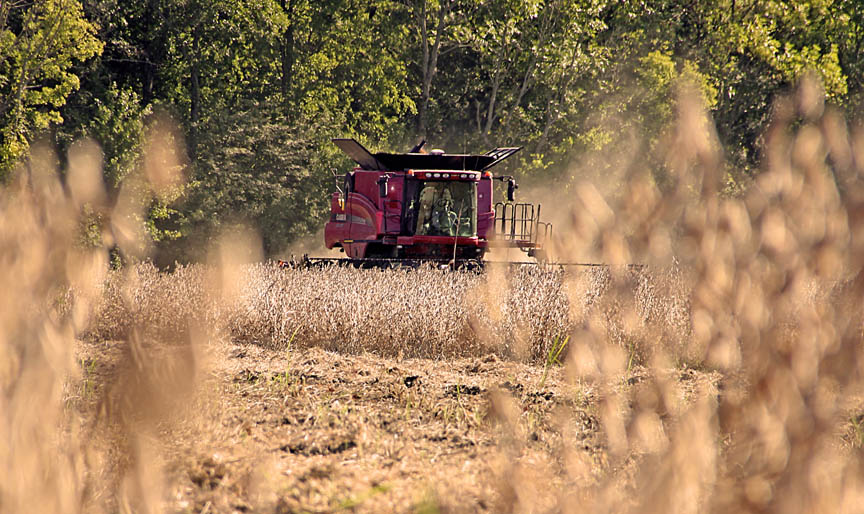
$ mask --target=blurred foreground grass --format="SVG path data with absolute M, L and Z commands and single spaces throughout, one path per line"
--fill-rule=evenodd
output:
M 386 273 L 341 269 L 286 272 L 263 264 L 243 264 L 255 251 L 255 239 L 227 238 L 211 250 L 210 265 L 180 267 L 169 275 L 142 263 L 109 273 L 106 248 L 117 244 L 125 254 L 145 260 L 150 250 L 140 242 L 141 191 L 159 192 L 179 182 L 165 151 L 142 167 L 141 177 L 109 203 L 101 187 L 98 148 L 84 142 L 73 149 L 65 181 L 60 180 L 50 151 L 38 149 L 0 196 L 0 512 L 161 511 L 170 506 L 157 445 L 159 426 L 184 409 L 185 392 L 193 393 L 206 364 L 202 357 L 216 340 L 281 349 L 292 339 L 292 352 L 316 346 L 342 353 L 443 359 L 488 355 L 543 365 L 561 338 L 570 337 L 562 356 L 565 378 L 574 388 L 590 384 L 597 389 L 596 409 L 610 469 L 636 458 L 634 486 L 621 490 L 614 473 L 605 473 L 580 460 L 578 437 L 561 431 L 562 443 L 547 470 L 562 480 L 552 511 L 702 512 L 707 511 L 857 512 L 864 505 L 860 432 L 862 379 L 862 297 L 864 293 L 864 133 L 848 130 L 842 116 L 822 106 L 817 84 L 804 81 L 796 94 L 776 102 L 773 128 L 765 135 L 765 168 L 741 198 L 719 196 L 724 170 L 712 126 L 695 102 L 682 95 L 676 128 L 668 136 L 666 163 L 674 178 L 668 189 L 658 190 L 647 173 L 630 176 L 620 201 L 610 205 L 590 183 L 577 186 L 570 207 L 574 226 L 561 241 L 560 255 L 599 255 L 611 268 L 570 276 L 526 270 L 513 276 L 444 274 L 430 270 Z M 493 481 L 497 505 L 530 513 L 537 495 L 549 495 L 535 461 L 530 467 L 519 457 L 526 413 L 512 409 L 504 390 L 489 397 L 488 413 L 509 430 L 499 441 L 502 458 Z M 77 386 L 98 379 L 73 354 L 77 338 L 122 341 L 116 374 L 95 388 Z M 676 366 L 719 372 L 719 392 L 700 391 L 685 408 L 672 408 Z M 75 244 L 79 218 L 86 209 L 103 213 L 108 223 L 101 248 L 86 250 Z M 624 396 L 617 385 L 635 363 L 650 370 L 639 395 Z M 631 261 L 647 262 L 648 271 L 635 275 L 620 266 Z M 85 409 L 87 391 L 98 391 L 93 412 Z

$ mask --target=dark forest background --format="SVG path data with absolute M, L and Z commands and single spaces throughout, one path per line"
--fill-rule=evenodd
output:
M 586 157 L 630 153 L 630 162 L 649 170 L 660 188 L 668 180 L 663 152 L 664 132 L 674 119 L 677 94 L 682 86 L 694 89 L 712 117 L 727 160 L 726 194 L 739 194 L 760 171 L 761 136 L 771 119 L 774 98 L 791 90 L 805 73 L 819 78 L 827 103 L 856 120 L 864 99 L 864 3 L 857 0 L 781 1 L 777 0 L 657 1 L 630 2 L 577 0 L 16 0 L 0 2 L 0 181 L 7 181 L 37 140 L 48 141 L 62 158 L 76 141 L 89 136 L 103 148 L 105 185 L 114 192 L 140 168 L 149 133 L 174 123 L 177 130 L 164 132 L 181 143 L 186 153 L 179 162 L 188 181 L 171 194 L 151 197 L 144 224 L 151 239 L 172 259 L 189 260 L 227 225 L 241 219 L 259 230 L 269 255 L 282 253 L 293 241 L 320 228 L 326 217 L 332 172 L 344 172 L 351 164 L 328 140 L 332 137 L 355 137 L 373 150 L 406 151 L 421 139 L 452 152 L 483 152 L 499 145 L 525 147 L 503 170 L 531 183 L 570 185 L 587 166 L 601 169 L 614 161 Z

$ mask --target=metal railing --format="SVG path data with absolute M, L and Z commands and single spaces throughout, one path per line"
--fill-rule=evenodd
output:
M 523 203 L 497 202 L 494 207 L 493 227 L 496 236 L 506 241 L 525 241 L 536 242 L 535 227 L 539 222 L 540 204 L 535 208 L 534 204 Z
M 537 230 L 534 233 L 534 243 L 544 243 L 551 238 L 552 234 L 552 223 L 540 222 L 539 219 L 539 206 L 538 208 L 538 221 L 536 221 Z

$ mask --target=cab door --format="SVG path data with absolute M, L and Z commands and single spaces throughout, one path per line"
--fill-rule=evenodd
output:
M 383 212 L 381 229 L 383 234 L 390 235 L 400 235 L 402 228 L 402 218 L 404 195 L 403 191 L 404 181 L 404 177 L 400 176 L 392 176 L 386 181 L 387 193 L 386 197 L 379 198 L 379 209 Z
M 409 236 L 414 235 L 416 227 L 419 202 L 419 190 L 422 182 L 409 176 L 405 178 L 402 197 L 402 208 L 401 227 L 400 231 L 401 235 Z

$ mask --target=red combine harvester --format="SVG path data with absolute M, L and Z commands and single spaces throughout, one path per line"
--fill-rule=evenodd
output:
M 309 258 L 304 256 L 303 264 L 346 263 L 364 267 L 388 267 L 392 265 L 413 265 L 428 262 L 455 267 L 482 267 L 485 254 L 496 248 L 518 248 L 541 262 L 545 260 L 543 244 L 551 233 L 551 224 L 540 222 L 540 205 L 514 202 L 516 183 L 511 176 L 494 176 L 489 170 L 521 148 L 498 148 L 481 155 L 451 154 L 438 150 L 422 152 L 424 141 L 407 153 L 371 153 L 354 139 L 333 139 L 334 143 L 357 163 L 356 168 L 344 175 L 337 176 L 337 192 L 332 193 L 330 219 L 325 228 L 325 244 L 328 249 L 339 248 L 347 254 L 345 259 Z M 507 183 L 507 201 L 495 201 L 493 197 L 493 179 Z

